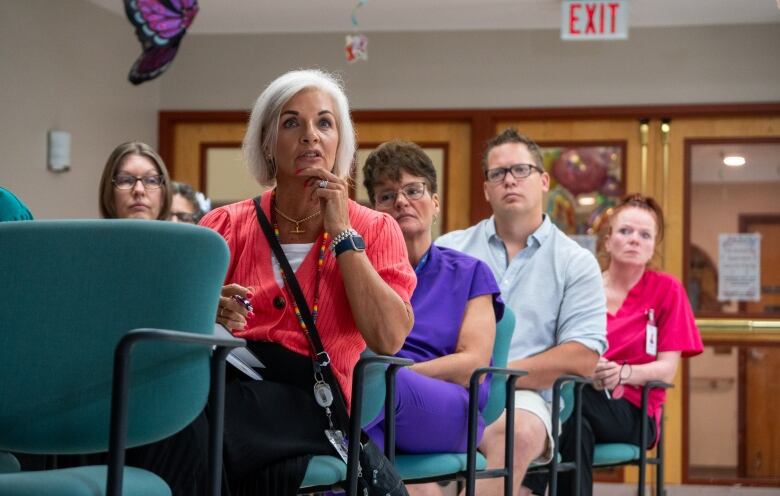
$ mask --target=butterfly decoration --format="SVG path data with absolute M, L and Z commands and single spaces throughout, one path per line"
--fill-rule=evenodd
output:
M 199 10 L 196 0 L 124 0 L 126 15 L 135 28 L 136 34 L 142 46 L 143 51 L 131 68 L 128 78 L 132 84 L 137 85 L 157 77 L 167 70 L 176 55 L 179 45 Z

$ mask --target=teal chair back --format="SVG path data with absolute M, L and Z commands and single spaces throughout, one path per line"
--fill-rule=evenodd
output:
M 212 335 L 220 290 L 230 256 L 223 239 L 211 230 L 195 226 L 156 221 L 114 220 L 10 222 L 0 224 L 0 435 L 0 450 L 56 454 L 98 452 L 108 449 L 112 374 L 115 346 L 126 333 L 134 328 L 157 328 Z M 190 423 L 205 405 L 209 386 L 209 347 L 155 342 L 140 342 L 133 353 L 129 409 L 128 447 L 149 443 L 167 437 Z
M 492 358 L 492 367 L 505 368 L 507 365 L 509 348 L 514 331 L 516 319 L 512 310 L 506 307 L 501 320 L 497 323 Z M 491 381 L 490 390 L 488 401 L 483 411 L 483 416 L 486 426 L 492 423 L 499 417 L 503 411 L 506 394 L 506 382 L 501 377 Z

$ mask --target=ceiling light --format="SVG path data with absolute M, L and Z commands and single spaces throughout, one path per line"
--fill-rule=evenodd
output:
M 591 206 L 595 204 L 596 200 L 597 199 L 593 196 L 583 196 L 577 199 L 580 206 Z
M 731 167 L 737 167 L 745 165 L 746 161 L 743 156 L 733 155 L 728 156 L 724 156 L 723 161 L 724 165 Z

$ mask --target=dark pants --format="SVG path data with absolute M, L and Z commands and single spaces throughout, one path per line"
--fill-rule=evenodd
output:
M 640 432 L 642 420 L 641 409 L 623 399 L 609 400 L 603 391 L 599 391 L 585 385 L 583 392 L 581 443 L 579 447 L 581 455 L 580 478 L 580 496 L 591 496 L 593 491 L 593 456 L 595 443 L 626 443 L 640 445 Z M 561 439 L 561 453 L 563 461 L 572 461 L 576 458 L 575 425 L 573 417 L 564 424 Z M 567 496 L 573 495 L 575 480 L 572 472 L 565 472 L 560 475 L 559 494 Z M 646 416 L 644 420 L 648 423 L 648 447 L 653 446 L 656 436 L 655 420 Z

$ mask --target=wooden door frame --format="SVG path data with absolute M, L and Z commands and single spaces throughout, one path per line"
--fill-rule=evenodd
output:
M 469 217 L 472 224 L 490 215 L 490 210 L 483 196 L 481 162 L 485 143 L 495 135 L 496 124 L 508 120 L 542 120 L 630 118 L 640 121 L 650 119 L 665 119 L 689 117 L 724 117 L 780 115 L 780 102 L 744 104 L 695 104 L 673 105 L 571 107 L 552 108 L 442 109 L 423 110 L 409 109 L 383 110 L 353 110 L 352 116 L 355 123 L 383 121 L 387 122 L 410 121 L 443 121 L 467 123 L 471 129 L 470 185 L 471 209 Z M 162 110 L 158 116 L 158 150 L 165 163 L 172 167 L 175 162 L 173 155 L 174 132 L 177 125 L 184 123 L 246 123 L 250 114 L 244 110 L 227 110 L 209 111 L 205 110 L 177 111 Z
M 780 137 L 776 136 L 754 137 L 746 137 L 688 138 L 684 140 L 684 157 L 683 232 L 683 261 L 682 282 L 687 286 L 691 256 L 691 242 L 690 238 L 692 185 L 692 148 L 697 145 L 738 143 L 739 144 L 762 144 L 767 143 L 780 144 Z M 768 318 L 764 315 L 743 313 L 740 308 L 740 313 L 736 314 L 714 313 L 700 313 L 695 316 L 698 318 L 740 318 L 755 319 Z M 742 233 L 742 223 L 739 227 Z M 742 213 L 739 217 L 741 223 Z

